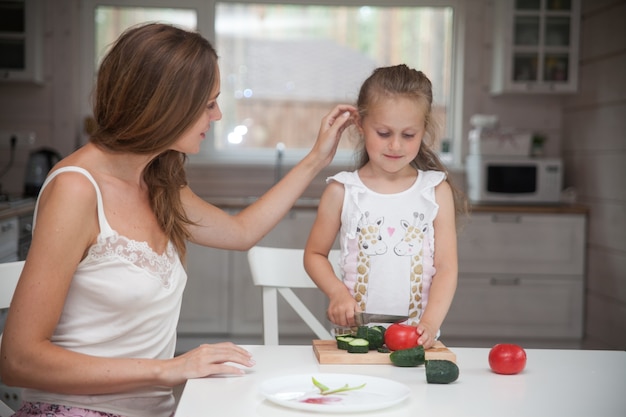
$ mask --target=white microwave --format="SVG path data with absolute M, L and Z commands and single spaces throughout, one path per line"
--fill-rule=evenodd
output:
M 557 158 L 505 157 L 478 155 L 468 155 L 466 161 L 467 196 L 470 202 L 477 203 L 531 204 L 558 203 L 561 195 L 563 174 L 562 161 Z

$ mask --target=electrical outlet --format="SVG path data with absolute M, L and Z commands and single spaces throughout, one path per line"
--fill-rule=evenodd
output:
M 16 148 L 29 148 L 33 146 L 36 140 L 36 136 L 34 132 L 20 131 L 0 131 L 0 148 L 5 149 L 10 149 L 11 145 L 12 138 L 15 137 L 16 141 Z
M 0 383 L 0 399 L 9 407 L 15 411 L 19 409 L 21 405 L 22 401 L 21 396 L 21 388 L 9 387 L 4 385 Z

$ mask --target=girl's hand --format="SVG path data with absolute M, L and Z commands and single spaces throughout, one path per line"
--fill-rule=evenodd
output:
M 345 129 L 349 126 L 354 123 L 355 117 L 357 110 L 353 106 L 347 105 L 338 105 L 322 119 L 320 129 L 316 141 L 310 153 L 315 156 L 326 165 L 330 163 L 336 152 L 339 141 Z
M 247 367 L 256 365 L 250 353 L 246 350 L 230 342 L 223 342 L 214 344 L 204 344 L 179 356 L 171 360 L 174 365 L 172 368 L 168 368 L 164 378 L 169 386 L 174 386 L 185 382 L 187 379 L 205 377 L 216 374 L 224 374 L 245 375 L 245 370 L 227 363 L 229 362 Z
M 342 293 L 329 299 L 328 317 L 331 322 L 338 326 L 346 327 L 350 327 L 355 325 L 354 315 L 356 311 L 361 311 L 357 303 L 347 290 Z
M 417 326 L 416 330 L 418 338 L 418 344 L 423 346 L 425 350 L 434 346 L 436 340 L 434 339 L 438 331 L 429 328 L 431 327 L 426 323 L 420 322 Z

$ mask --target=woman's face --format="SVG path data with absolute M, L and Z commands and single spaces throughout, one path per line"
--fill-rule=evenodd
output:
M 223 117 L 218 104 L 217 99 L 220 93 L 220 86 L 218 82 L 212 92 L 206 107 L 199 117 L 188 130 L 184 132 L 176 142 L 172 145 L 171 149 L 187 154 L 197 154 L 200 150 L 201 143 L 206 137 L 206 133 L 211 126 L 211 122 L 219 120 Z M 219 80 L 219 73 L 216 78 Z

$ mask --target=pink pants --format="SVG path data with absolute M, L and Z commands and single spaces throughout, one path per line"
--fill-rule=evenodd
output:
M 115 414 L 91 410 L 73 407 L 35 402 L 36 403 L 24 402 L 20 408 L 12 417 L 124 417 L 119 415 Z

